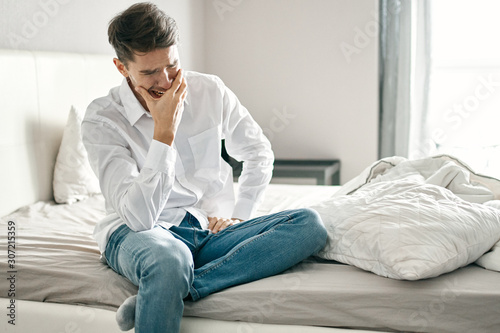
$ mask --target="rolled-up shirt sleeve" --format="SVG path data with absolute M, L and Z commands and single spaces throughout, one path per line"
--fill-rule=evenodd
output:
M 142 166 L 138 165 L 136 159 L 128 148 L 128 141 L 121 135 L 119 130 L 104 122 L 85 120 L 82 124 L 82 138 L 88 154 L 90 163 L 100 182 L 100 187 L 106 202 L 106 211 L 115 212 L 134 231 L 148 230 L 154 227 L 171 193 L 175 175 L 175 161 L 177 155 L 174 148 L 158 141 L 152 140 L 149 150 Z
M 257 208 L 263 200 L 264 192 L 272 177 L 272 173 L 274 161 L 274 157 L 269 140 L 265 136 L 261 128 L 231 90 L 223 85 L 221 81 L 223 93 L 224 130 L 226 146 L 228 153 L 234 158 L 239 161 L 243 161 L 243 169 L 238 181 L 239 185 L 239 190 L 237 196 L 233 213 L 233 217 L 245 220 L 253 216 Z

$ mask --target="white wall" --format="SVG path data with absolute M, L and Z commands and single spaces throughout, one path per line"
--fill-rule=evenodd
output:
M 207 35 L 206 46 L 206 71 L 218 74 L 248 108 L 271 140 L 277 158 L 340 159 L 342 164 L 341 179 L 343 183 L 355 176 L 377 158 L 378 116 L 378 79 L 377 0 L 219 0 L 206 2 Z M 353 53 L 347 58 L 348 52 L 343 52 L 341 47 Z
M 272 142 L 277 158 L 338 158 L 342 161 L 341 179 L 343 183 L 355 176 L 377 158 L 378 125 L 377 72 L 378 67 L 376 25 L 377 0 L 155 0 L 158 5 L 176 19 L 181 31 L 181 55 L 184 68 L 218 74 L 240 98 L 263 128 Z M 107 24 L 114 15 L 136 1 L 128 0 L 26 0 L 20 1 L 0 0 L 0 48 L 73 52 L 114 54 L 107 42 Z M 352 53 L 347 57 L 346 50 Z
M 113 57 L 114 53 L 107 40 L 107 26 L 111 18 L 137 1 L 129 0 L 28 0 L 17 1 L 8 0 L 0 0 L 0 48 L 27 50 L 87 53 L 109 54 Z M 204 12 L 205 2 L 197 0 L 152 0 L 156 4 L 174 18 L 178 24 L 181 34 L 181 44 L 180 51 L 183 57 L 183 65 L 188 68 L 196 70 L 204 70 Z

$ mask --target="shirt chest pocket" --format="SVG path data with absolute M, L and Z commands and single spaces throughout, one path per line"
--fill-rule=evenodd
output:
M 194 176 L 198 179 L 208 181 L 212 181 L 218 178 L 221 166 L 221 143 L 220 126 L 216 126 L 189 138 L 188 141 L 193 155 L 194 165 Z

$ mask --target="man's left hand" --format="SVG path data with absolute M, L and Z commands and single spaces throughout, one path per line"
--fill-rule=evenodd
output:
M 233 218 L 227 219 L 229 218 L 208 217 L 209 225 L 208 224 L 208 229 L 212 231 L 214 234 L 225 229 L 226 228 L 237 223 L 241 222 L 243 220 Z

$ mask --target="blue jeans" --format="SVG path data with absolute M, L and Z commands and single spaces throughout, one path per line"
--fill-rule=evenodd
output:
M 312 209 L 296 209 L 256 218 L 236 224 L 214 234 L 202 229 L 198 221 L 189 212 L 180 225 L 165 229 L 159 226 L 147 231 L 133 232 L 125 225 L 118 228 L 111 236 L 106 247 L 105 256 L 110 267 L 138 286 L 135 321 L 135 333 L 179 332 L 184 305 L 183 301 L 189 294 L 194 301 L 231 286 L 253 281 L 280 273 L 318 251 L 325 245 L 327 236 L 326 230 L 318 214 Z

